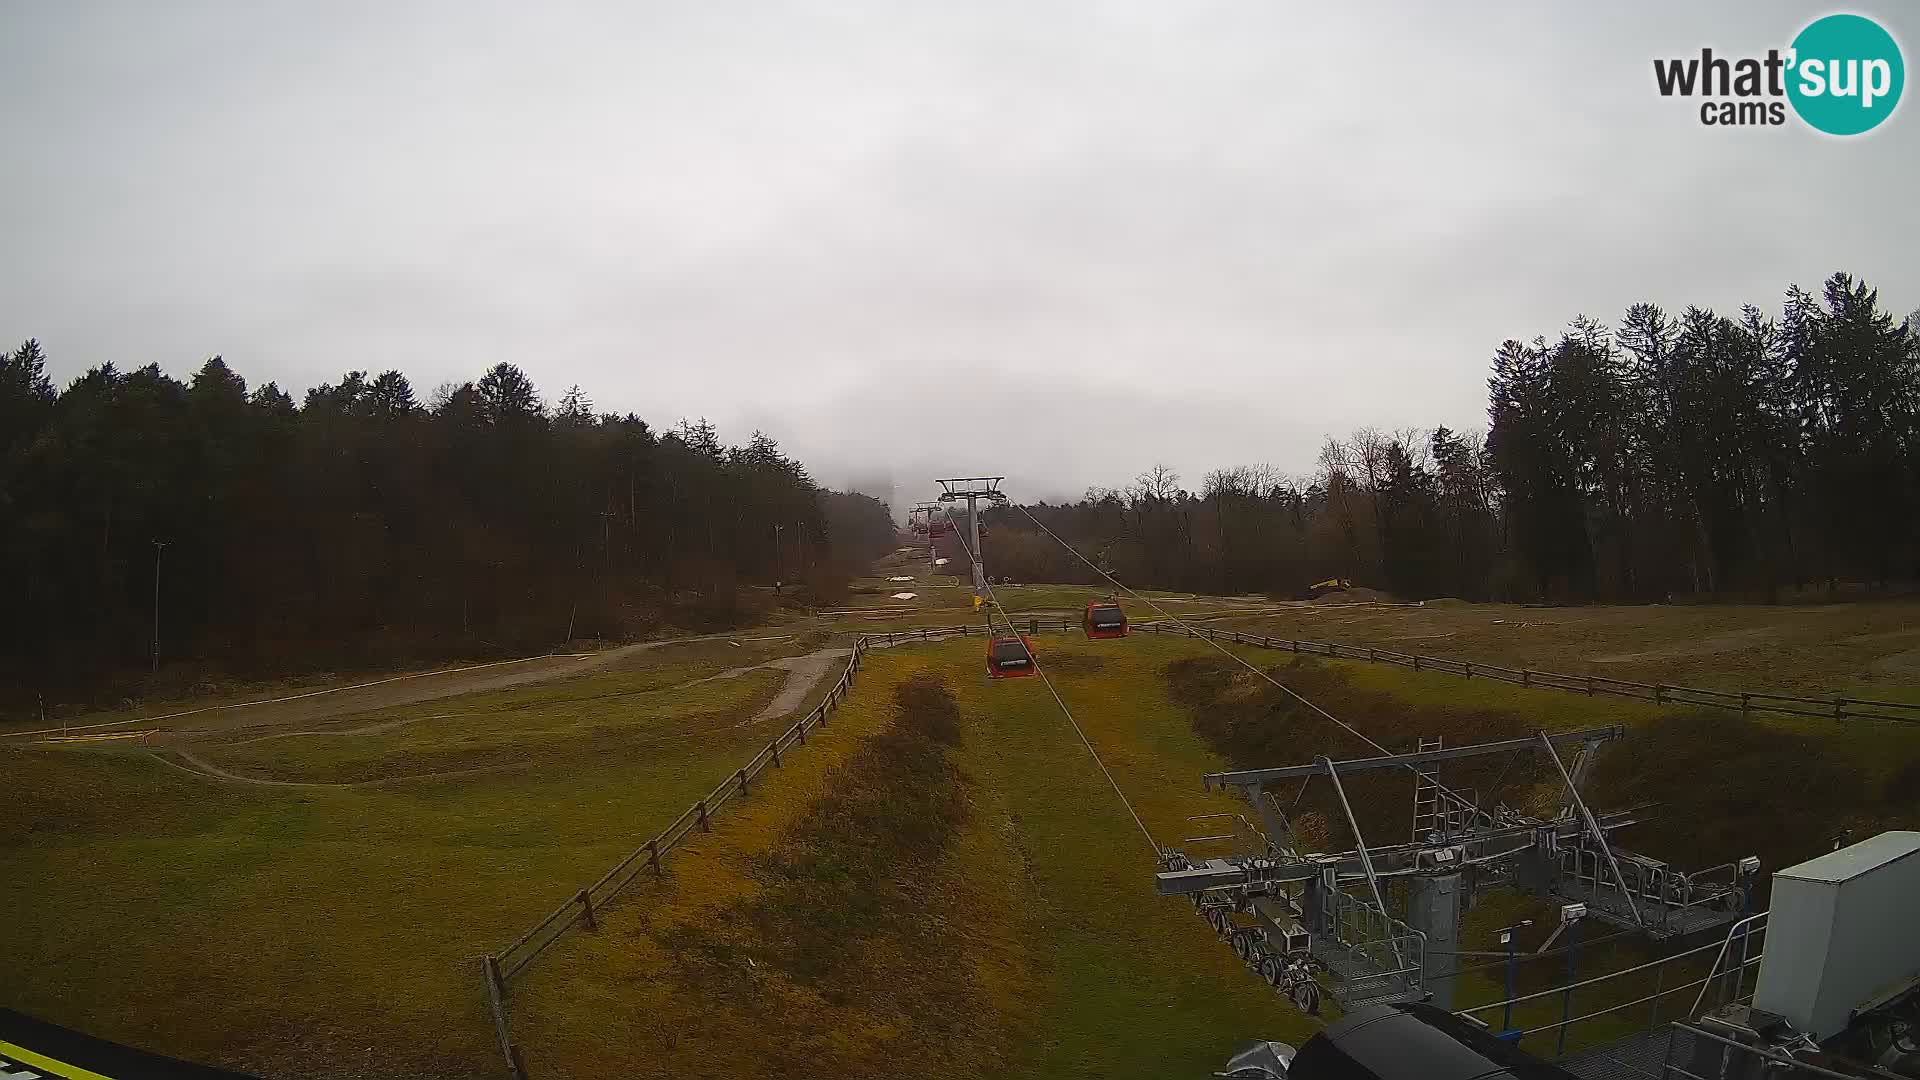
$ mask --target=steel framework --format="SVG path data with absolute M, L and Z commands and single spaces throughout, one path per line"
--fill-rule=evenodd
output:
M 1155 878 L 1159 894 L 1186 896 L 1251 968 L 1310 1012 L 1323 986 L 1345 1009 L 1378 1002 L 1420 1000 L 1451 1008 L 1459 948 L 1459 922 L 1478 890 L 1497 885 L 1517 888 L 1562 905 L 1569 919 L 1588 917 L 1660 939 L 1728 925 L 1743 916 L 1756 869 L 1749 860 L 1693 874 L 1680 873 L 1659 860 L 1615 847 L 1609 834 L 1638 820 L 1639 807 L 1594 812 L 1583 795 L 1584 782 L 1598 748 L 1625 735 L 1623 726 L 1608 726 L 1457 747 L 1423 739 L 1415 752 L 1346 760 L 1319 756 L 1310 764 L 1206 774 L 1204 785 L 1237 791 L 1254 806 L 1260 825 L 1234 814 L 1238 827 L 1228 833 L 1190 838 L 1188 843 L 1234 841 L 1236 854 L 1202 859 L 1169 849 Z M 1492 754 L 1544 754 L 1561 788 L 1561 807 L 1552 818 L 1535 817 L 1497 802 L 1487 807 L 1440 782 L 1438 768 L 1448 763 Z M 1413 820 L 1409 842 L 1369 845 L 1353 810 L 1343 777 L 1384 769 L 1406 769 L 1413 777 Z M 1337 853 L 1305 853 L 1273 789 L 1277 784 L 1325 778 L 1355 839 L 1355 848 Z M 1571 749 L 1571 767 L 1560 757 Z
M 938 479 L 944 490 L 938 497 L 938 502 L 947 503 L 964 500 L 967 506 L 971 542 L 969 546 L 971 557 L 974 595 L 985 600 L 987 594 L 984 564 L 984 553 L 981 548 L 977 502 L 983 500 L 993 504 L 1007 502 L 1007 496 L 998 489 L 1005 476 Z

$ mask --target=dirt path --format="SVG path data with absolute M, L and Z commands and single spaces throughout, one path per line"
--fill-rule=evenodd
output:
M 154 752 L 152 756 L 173 768 L 209 779 L 223 782 L 282 788 L 317 789 L 343 789 L 385 786 L 419 780 L 451 778 L 525 767 L 526 763 L 513 763 L 344 783 L 305 782 L 277 780 L 234 773 L 205 760 L 185 749 L 175 749 L 169 752 Z
M 737 667 L 666 689 L 670 691 L 714 681 L 737 678 L 753 671 L 771 669 L 786 671 L 787 676 L 782 685 L 767 705 L 750 718 L 739 723 L 734 727 L 746 727 L 782 717 L 798 708 L 807 695 L 832 668 L 834 660 L 851 656 L 851 648 L 831 648 L 805 654 L 774 659 L 762 664 Z
M 787 678 L 772 700 L 752 718 L 740 725 L 746 726 L 782 717 L 798 709 L 807 696 L 833 666 L 835 660 L 850 655 L 851 649 L 830 649 L 800 656 L 784 658 L 770 662 L 767 666 L 782 669 L 788 672 Z
M 761 641 L 789 640 L 793 635 L 740 636 L 729 634 L 713 634 L 637 643 L 589 654 L 555 654 L 409 674 L 274 698 L 198 708 L 126 720 L 19 731 L 0 732 L 0 739 L 155 724 L 151 730 L 198 732 L 260 726 L 313 723 L 325 719 L 482 691 L 502 689 L 605 668 L 644 652 L 670 645 L 716 640 Z
M 737 729 L 780 719 L 797 710 L 809 694 L 834 667 L 836 662 L 852 654 L 849 648 L 834 648 L 728 669 L 717 674 L 662 689 L 668 692 L 718 680 L 735 679 L 754 671 L 772 669 L 787 672 L 783 684 L 765 706 L 749 718 L 730 726 Z M 385 785 L 416 780 L 450 778 L 522 766 L 501 765 L 348 783 L 305 782 L 270 779 L 233 772 L 203 758 L 182 744 L 152 751 L 154 757 L 174 768 L 216 781 L 281 788 L 313 789 L 318 788 L 342 789 Z M 237 746 L 278 739 L 308 737 L 346 737 L 379 735 L 427 720 L 451 718 L 462 714 L 454 713 L 397 720 L 334 730 L 306 730 L 271 733 L 232 744 Z M 679 732 L 661 739 L 696 737 L 707 732 Z

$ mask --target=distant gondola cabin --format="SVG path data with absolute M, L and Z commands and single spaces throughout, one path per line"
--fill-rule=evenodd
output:
M 1087 603 L 1083 617 L 1083 628 L 1087 638 L 1098 639 L 1125 637 L 1128 632 L 1128 621 L 1123 608 L 1115 601 L 1095 601 Z
M 988 642 L 986 653 L 986 665 L 989 676 L 996 679 L 1034 676 L 1038 673 L 1026 635 L 995 637 Z

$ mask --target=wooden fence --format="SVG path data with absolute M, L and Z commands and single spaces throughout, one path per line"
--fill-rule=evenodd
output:
M 526 1074 L 520 1048 L 512 1041 L 507 1006 L 510 981 L 572 928 L 596 929 L 600 911 L 634 881 L 643 876 L 664 878 L 666 857 L 696 832 L 710 832 L 712 818 L 733 798 L 749 794 L 754 781 L 768 768 L 781 768 L 783 756 L 806 744 L 808 734 L 826 724 L 852 686 L 865 654 L 872 649 L 943 640 L 956 636 L 988 635 L 984 626 L 965 625 L 916 628 L 862 635 L 855 643 L 845 669 L 822 701 L 668 826 L 617 863 L 594 883 L 573 893 L 566 901 L 507 947 L 483 958 L 483 977 L 499 1048 L 513 1076 L 525 1080 Z M 1079 623 L 1055 616 L 1020 620 L 1020 628 L 1030 633 L 1078 628 Z
M 1309 655 L 1392 664 L 1416 671 L 1435 671 L 1496 680 L 1522 686 L 1631 698 L 1656 704 L 1716 707 L 1748 714 L 1759 712 L 1836 719 L 1861 719 L 1911 723 L 1920 722 L 1920 704 L 1862 699 L 1835 695 L 1816 697 L 1754 692 L 1721 691 L 1667 684 L 1650 684 L 1592 675 L 1573 675 L 1412 654 L 1373 647 L 1272 637 L 1211 627 L 1196 627 L 1165 620 L 1133 623 L 1134 630 L 1169 633 Z
M 511 1039 L 507 1003 L 510 980 L 575 926 L 596 929 L 600 911 L 633 881 L 643 876 L 664 878 L 666 857 L 696 832 L 709 832 L 714 815 L 733 798 L 748 794 L 762 771 L 782 766 L 783 756 L 806 744 L 808 733 L 825 726 L 851 688 L 867 651 L 990 633 L 982 625 L 911 628 L 863 635 L 855 643 L 845 669 L 822 701 L 669 825 L 616 864 L 594 883 L 581 889 L 505 949 L 483 957 L 483 976 L 499 1049 L 513 1076 L 526 1080 L 522 1051 Z M 1169 633 L 1308 655 L 1393 664 L 1416 671 L 1433 671 L 1492 679 L 1521 686 L 1638 699 L 1661 705 L 1690 705 L 1825 718 L 1920 722 L 1920 704 L 1868 700 L 1841 696 L 1817 697 L 1709 690 L 1668 684 L 1649 684 L 1590 675 L 1579 676 L 1406 653 L 1373 647 L 1283 638 L 1161 620 L 1132 623 L 1138 632 Z M 1080 623 L 1058 616 L 1015 619 L 1016 626 L 1028 633 L 1077 630 Z

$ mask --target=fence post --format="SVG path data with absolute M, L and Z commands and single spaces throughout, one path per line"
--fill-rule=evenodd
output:
M 1656 705 L 1664 705 L 1664 694 L 1665 688 L 1664 684 L 1655 684 L 1654 689 L 1654 701 Z
M 497 957 L 491 954 L 484 956 L 483 970 L 488 982 L 490 990 L 503 999 L 506 992 L 506 983 L 498 963 Z
M 1465 678 L 1469 680 L 1472 678 L 1472 665 L 1471 661 L 1467 661 L 1464 665 L 1463 673 Z
M 1030 634 L 1036 635 L 1039 633 L 1038 628 L 1038 622 L 1037 617 L 1030 617 Z
M 1749 715 L 1751 694 L 1743 692 L 1740 696 L 1741 700 L 1741 713 L 1744 718 Z
M 1833 714 L 1834 718 L 1839 719 L 1844 717 L 1844 710 L 1843 708 L 1844 700 L 1841 695 L 1835 694 L 1833 700 Z
M 1290 639 L 1290 646 L 1293 653 L 1297 655 L 1299 652 L 1299 639 Z
M 707 805 L 704 799 L 697 802 L 696 807 L 698 815 L 698 821 L 701 831 L 706 832 L 710 832 L 710 824 L 708 814 Z
M 597 922 L 590 895 L 587 890 L 583 889 L 576 894 L 576 900 L 583 908 L 583 919 L 585 927 L 590 931 L 597 931 Z
M 1421 670 L 1420 665 L 1422 657 L 1418 654 L 1414 654 L 1412 662 L 1412 669 L 1417 672 Z
M 511 1042 L 504 1001 L 506 985 L 495 956 L 488 954 L 483 959 L 483 973 L 487 987 L 490 1007 L 497 1041 L 515 1080 L 526 1080 L 525 1066 L 518 1047 Z
M 783 767 L 781 758 L 779 740 L 777 737 L 770 745 L 769 750 L 770 750 L 772 763 L 775 768 L 779 768 Z
M 1594 676 L 1588 675 L 1585 680 L 1586 686 L 1586 692 L 1587 696 L 1593 696 L 1595 692 L 1594 683 Z
M 736 771 L 736 775 L 742 795 L 750 795 L 749 778 L 747 774 L 746 769 L 743 767 Z
M 664 874 L 658 846 L 658 838 L 648 841 L 647 848 L 649 855 L 649 864 L 656 878 L 663 878 Z
M 1369 662 L 1377 662 L 1377 657 L 1375 647 L 1368 647 L 1367 652 L 1367 658 Z
M 1523 687 L 1531 687 L 1531 673 L 1530 669 L 1522 669 L 1522 683 Z

